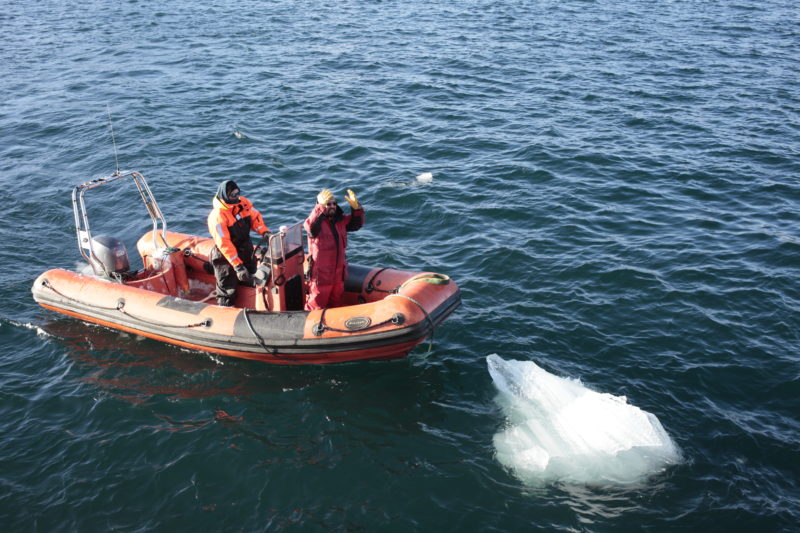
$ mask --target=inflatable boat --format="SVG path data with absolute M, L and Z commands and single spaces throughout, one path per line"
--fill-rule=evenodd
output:
M 305 312 L 306 283 L 302 223 L 282 227 L 280 232 L 269 234 L 254 247 L 258 265 L 252 285 L 239 285 L 234 307 L 216 306 L 214 274 L 208 259 L 214 243 L 210 238 L 167 231 L 166 221 L 143 175 L 135 171 L 119 171 L 74 187 L 72 198 L 79 249 L 87 265 L 79 272 L 57 268 L 41 273 L 32 286 L 33 299 L 43 307 L 88 322 L 196 350 L 278 364 L 310 364 L 402 358 L 427 338 L 460 304 L 460 290 L 448 276 L 432 272 L 415 272 L 388 268 L 348 265 L 343 306 Z M 84 196 L 91 189 L 127 180 L 134 182 L 151 218 L 152 228 L 139 239 L 136 246 L 144 267 L 132 272 L 126 247 L 120 240 L 107 235 L 92 235 Z

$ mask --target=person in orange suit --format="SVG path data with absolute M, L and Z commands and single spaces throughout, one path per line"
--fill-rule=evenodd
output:
M 225 180 L 219 185 L 212 202 L 213 208 L 208 217 L 208 226 L 215 245 L 212 249 L 209 258 L 213 267 L 216 283 L 216 294 L 217 304 L 221 306 L 232 306 L 235 300 L 238 283 L 251 283 L 256 267 L 253 251 L 254 247 L 250 237 L 250 230 L 263 236 L 269 232 L 260 213 L 245 196 L 240 196 L 240 189 L 233 180 Z
M 305 308 L 311 310 L 337 306 L 344 291 L 344 283 L 347 271 L 346 255 L 347 233 L 361 228 L 365 221 L 364 211 L 353 191 L 349 190 L 345 199 L 351 207 L 351 214 L 346 215 L 338 205 L 331 190 L 324 189 L 317 196 L 317 203 L 303 224 L 307 234 L 310 259 L 309 292 Z

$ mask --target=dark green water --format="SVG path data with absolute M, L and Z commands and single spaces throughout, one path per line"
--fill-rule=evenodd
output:
M 795 530 L 800 519 L 800 360 L 798 354 L 800 181 L 800 12 L 793 2 L 408 1 L 277 2 L 7 2 L 0 7 L 0 178 L 5 193 L 0 246 L 0 517 L 6 531 L 302 531 Z M 173 230 L 203 234 L 212 195 L 220 179 L 234 178 L 273 228 L 305 218 L 319 188 L 355 189 L 367 209 L 367 226 L 350 239 L 351 262 L 438 271 L 451 275 L 462 289 L 463 307 L 437 332 L 429 355 L 423 345 L 401 362 L 286 368 L 209 356 L 98 328 L 39 309 L 29 290 L 40 271 L 79 264 L 70 201 L 71 186 L 115 169 L 105 105 L 113 112 L 121 166 L 145 173 Z M 559 420 L 556 407 L 534 400 L 541 387 L 522 378 L 510 394 L 500 395 L 485 362 L 488 355 L 534 363 L 553 375 L 581 380 L 583 389 L 628 399 L 624 413 L 650 413 L 679 452 L 620 483 L 605 467 L 635 468 L 636 457 L 563 448 L 570 471 L 520 472 L 532 456 L 525 440 L 553 438 L 541 423 Z M 114 233 L 130 248 L 142 232 L 132 195 L 104 204 Z M 587 427 L 607 414 L 599 400 L 578 410 Z M 635 439 L 643 427 L 624 419 L 608 437 Z M 510 461 L 496 440 L 520 427 Z M 414 178 L 425 171 L 434 175 L 428 184 Z

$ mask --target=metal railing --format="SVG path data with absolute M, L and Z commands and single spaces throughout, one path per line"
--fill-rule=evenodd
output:
M 90 190 L 112 183 L 129 179 L 133 181 L 150 216 L 153 225 L 152 234 L 154 250 L 158 248 L 157 238 L 160 232 L 163 247 L 168 247 L 166 236 L 167 223 L 143 175 L 136 171 L 118 171 L 111 175 L 98 178 L 76 186 L 72 193 L 72 199 L 79 250 L 83 258 L 90 264 L 97 275 L 112 276 L 103 263 L 94 252 L 92 236 L 88 213 L 85 202 L 85 194 Z M 98 266 L 103 271 L 98 273 Z

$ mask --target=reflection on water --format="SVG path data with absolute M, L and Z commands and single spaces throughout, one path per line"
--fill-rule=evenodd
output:
M 328 365 L 281 366 L 220 356 L 178 347 L 62 317 L 55 317 L 42 323 L 40 329 L 64 345 L 67 353 L 81 368 L 79 381 L 93 386 L 107 395 L 134 404 L 155 405 L 164 400 L 203 399 L 234 401 L 260 418 L 277 408 L 290 412 L 314 409 L 315 405 L 333 405 L 326 415 L 335 419 L 352 409 L 362 413 L 369 424 L 350 417 L 348 425 L 354 428 L 374 426 L 370 431 L 383 427 L 383 431 L 422 432 L 423 423 L 436 423 L 436 413 L 424 408 L 442 395 L 441 375 L 426 365 L 415 365 L 412 360 Z M 241 421 L 237 413 L 222 407 L 209 410 L 208 417 L 233 424 Z M 177 427 L 195 424 L 197 420 L 182 421 L 169 419 L 169 423 Z

